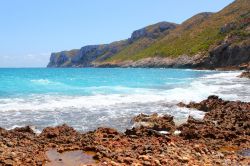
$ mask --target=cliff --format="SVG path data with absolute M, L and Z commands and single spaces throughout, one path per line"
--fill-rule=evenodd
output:
M 198 14 L 185 21 L 179 25 L 172 23 L 162 22 L 134 31 L 129 39 L 104 45 L 85 46 L 78 50 L 65 51 L 58 53 L 52 53 L 48 67 L 171 67 L 194 68 L 210 68 L 208 69 L 231 67 L 238 67 L 250 61 L 250 4 L 248 0 L 237 0 L 232 3 L 217 13 L 211 13 L 207 12 Z
M 132 50 L 135 52 L 144 49 L 158 39 L 165 35 L 170 30 L 176 28 L 177 24 L 166 22 L 161 22 L 156 24 L 134 31 L 129 39 L 124 40 L 102 45 L 91 45 L 82 47 L 81 49 L 77 49 L 68 51 L 64 51 L 57 53 L 52 53 L 50 59 L 50 63 L 49 61 L 48 67 L 90 67 L 97 66 L 96 64 L 104 61 L 117 54 L 126 48 L 133 47 L 136 45 L 138 46 Z

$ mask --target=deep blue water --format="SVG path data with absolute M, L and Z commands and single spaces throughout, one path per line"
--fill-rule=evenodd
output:
M 195 70 L 175 69 L 137 69 L 129 68 L 125 69 L 117 68 L 104 68 L 48 69 L 44 68 L 24 69 L 12 69 L 0 69 L 0 127 L 11 128 L 17 126 L 32 125 L 36 126 L 39 130 L 47 126 L 62 124 L 67 123 L 79 130 L 86 130 L 93 129 L 99 126 L 108 126 L 123 129 L 129 126 L 129 122 L 131 117 L 139 113 L 152 113 L 156 112 L 165 114 L 166 113 L 174 115 L 178 120 L 185 119 L 190 114 L 190 110 L 176 107 L 175 104 L 179 102 L 199 101 L 212 94 L 219 95 L 225 99 L 249 101 L 250 91 L 249 80 L 236 77 L 240 72 L 199 71 Z M 201 117 L 203 113 L 196 111 L 191 111 L 194 116 Z

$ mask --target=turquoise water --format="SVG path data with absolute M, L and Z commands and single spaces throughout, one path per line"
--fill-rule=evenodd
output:
M 86 69 L 1 69 L 0 77 L 1 81 L 0 88 L 1 96 L 22 96 L 34 94 L 49 94 L 72 95 L 85 95 L 83 96 L 99 94 L 125 94 L 134 93 L 138 88 L 153 89 L 168 89 L 179 84 L 184 84 L 190 82 L 194 78 L 202 76 L 208 72 L 199 71 L 194 72 L 187 70 L 181 70 L 148 69 L 112 69 L 106 68 L 102 69 L 96 68 L 88 68 Z
M 18 126 L 33 125 L 40 130 L 47 126 L 54 126 L 65 122 L 79 130 L 85 131 L 101 126 L 115 127 L 122 130 L 129 126 L 129 122 L 131 117 L 139 113 L 152 113 L 156 112 L 164 114 L 173 114 L 177 120 L 185 119 L 190 113 L 198 117 L 202 117 L 203 113 L 193 110 L 192 111 L 182 108 L 178 108 L 175 104 L 179 102 L 199 101 L 204 99 L 209 95 L 216 94 L 226 99 L 250 101 L 249 80 L 238 78 L 239 72 L 199 71 L 195 70 L 175 69 L 137 69 L 129 68 L 125 69 L 117 68 L 94 68 L 72 69 L 57 69 L 36 68 L 32 69 L 0 69 L 0 111 L 1 115 L 0 122 L 0 127 L 11 128 Z

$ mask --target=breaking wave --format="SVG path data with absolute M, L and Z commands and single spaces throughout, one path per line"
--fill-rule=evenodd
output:
M 187 103 L 191 101 L 198 102 L 206 98 L 210 95 L 217 95 L 228 100 L 235 100 L 250 101 L 250 80 L 238 78 L 239 72 L 220 72 L 212 73 L 206 70 L 202 76 L 192 78 L 188 78 L 186 82 L 173 82 L 170 87 L 166 81 L 160 85 L 144 87 L 114 86 L 88 86 L 84 87 L 78 86 L 73 86 L 63 83 L 46 79 L 32 79 L 31 83 L 49 86 L 67 87 L 66 90 L 76 90 L 80 92 L 79 94 L 62 94 L 58 93 L 32 94 L 8 98 L 0 97 L 0 110 L 1 114 L 0 125 L 7 128 L 11 128 L 16 125 L 18 126 L 33 125 L 37 126 L 39 130 L 47 126 L 55 126 L 63 123 L 67 123 L 79 130 L 86 131 L 101 126 L 105 126 L 114 127 L 123 130 L 129 126 L 130 119 L 134 116 L 140 113 L 145 113 L 149 114 L 157 112 L 161 114 L 170 114 L 174 116 L 177 122 L 184 121 L 190 114 L 197 118 L 202 118 L 204 113 L 196 110 L 192 110 L 177 107 L 175 103 L 182 102 Z

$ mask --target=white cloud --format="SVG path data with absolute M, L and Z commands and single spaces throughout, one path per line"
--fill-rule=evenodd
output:
M 5 55 L 1 56 L 0 54 L 0 67 L 46 67 L 49 61 L 50 53 L 43 52 L 45 53 L 31 53 L 24 55 Z

